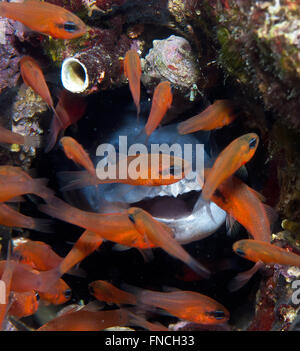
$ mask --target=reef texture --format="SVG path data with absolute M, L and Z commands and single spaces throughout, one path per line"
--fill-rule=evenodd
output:
M 300 36 L 300 9 L 297 1 L 284 0 L 266 1 L 229 1 L 217 2 L 207 0 L 207 8 L 216 25 L 216 33 L 219 49 L 218 62 L 245 92 L 251 92 L 252 96 L 262 99 L 266 110 L 271 110 L 283 118 L 286 124 L 298 128 L 300 127 L 300 119 L 297 112 L 300 106 L 300 58 L 299 54 Z
M 19 69 L 18 65 L 20 58 L 20 54 L 15 44 L 15 29 L 12 23 L 8 20 L 4 18 L 0 18 L 0 92 L 7 87 L 10 88 L 15 86 L 18 80 L 19 76 Z
M 153 47 L 145 58 L 143 70 L 143 82 L 146 87 L 155 86 L 161 81 L 165 80 L 169 80 L 174 88 L 180 90 L 185 94 L 191 91 L 194 85 L 198 83 L 199 77 L 199 67 L 197 60 L 189 43 L 186 39 L 178 36 L 173 35 L 163 40 L 153 40 Z
M 40 96 L 35 93 L 32 89 L 24 84 L 22 84 L 14 100 L 10 113 L 12 117 L 11 131 L 24 135 L 38 135 L 43 133 L 40 124 L 40 118 L 48 109 L 47 105 Z M 16 158 L 18 158 L 20 162 L 19 163 L 26 169 L 30 167 L 32 160 L 36 155 L 36 149 L 32 147 L 15 145 L 11 145 L 11 151 L 16 153 Z
M 266 266 L 261 273 L 263 277 L 260 283 L 260 286 L 256 296 L 256 308 L 255 315 L 246 330 L 255 331 L 271 330 L 276 331 L 295 330 L 299 319 L 298 315 L 300 306 L 295 299 L 299 299 L 299 294 L 295 289 L 299 286 L 294 287 L 293 282 L 300 279 L 300 271 L 299 267 L 286 266 L 282 265 L 276 265 L 272 266 Z M 299 240 L 295 240 L 288 231 L 282 231 L 273 236 L 273 242 L 277 245 L 299 254 Z

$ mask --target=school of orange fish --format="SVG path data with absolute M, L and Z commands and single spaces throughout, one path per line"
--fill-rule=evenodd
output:
M 46 243 L 29 240 L 15 247 L 11 256 L 0 262 L 0 276 L 6 287 L 6 303 L 0 306 L 0 330 L 4 325 L 5 319 L 10 315 L 20 318 L 34 314 L 38 308 L 40 299 L 52 304 L 62 304 L 70 300 L 71 290 L 61 277 L 98 248 L 106 240 L 142 250 L 159 247 L 183 262 L 205 279 L 210 277 L 210 271 L 189 254 L 173 237 L 172 229 L 156 220 L 147 212 L 140 208 L 132 207 L 120 213 L 99 214 L 80 210 L 57 198 L 44 179 L 35 179 L 18 167 L 2 165 L 0 169 L 0 222 L 3 226 L 24 228 L 48 232 L 48 220 L 32 218 L 16 211 L 6 203 L 22 201 L 25 194 L 36 194 L 46 203 L 39 206 L 40 212 L 86 229 L 65 257 L 60 257 Z M 234 242 L 233 249 L 235 253 L 257 264 L 249 272 L 240 273 L 235 279 L 234 285 L 239 286 L 264 264 L 277 264 L 300 266 L 300 256 L 271 244 L 271 223 L 269 213 L 273 210 L 264 205 L 264 197 L 233 174 L 254 156 L 260 139 L 254 132 L 235 139 L 218 155 L 212 168 L 205 170 L 205 180 L 201 195 L 203 200 L 214 202 L 232 218 L 244 226 L 250 235 L 250 239 Z M 185 291 L 157 292 L 124 285 L 124 291 L 107 282 L 99 280 L 89 284 L 89 291 L 97 300 L 119 305 L 119 309 L 104 311 L 84 307 L 78 311 L 70 310 L 41 326 L 38 330 L 102 330 L 109 327 L 135 325 L 150 330 L 168 330 L 163 325 L 149 322 L 126 307 L 128 305 L 162 309 L 177 318 L 205 325 L 226 323 L 231 318 L 226 308 L 211 298 L 195 291 Z M 22 3 L 0 2 L 0 16 L 20 21 L 32 30 L 55 38 L 70 39 L 83 35 L 87 30 L 85 24 L 75 15 L 60 7 L 35 0 L 27 0 Z M 49 151 L 55 144 L 60 132 L 81 118 L 85 110 L 84 99 L 63 91 L 55 108 L 40 66 L 32 57 L 24 56 L 19 63 L 23 81 L 42 97 L 54 113 L 48 142 L 45 151 Z M 178 134 L 184 134 L 221 128 L 232 122 L 237 116 L 229 100 L 218 100 L 198 115 L 178 124 Z M 66 156 L 86 170 L 77 172 L 75 181 L 69 185 L 69 189 L 90 185 L 96 186 L 106 181 L 100 181 L 90 157 L 79 143 L 71 137 L 62 137 L 60 141 Z M 164 81 L 157 86 L 154 92 L 150 114 L 144 129 L 147 138 L 155 130 L 172 104 L 172 94 L 170 82 Z M 129 50 L 124 59 L 124 71 L 139 117 L 141 67 L 139 55 L 135 50 Z M 159 173 L 154 180 L 149 173 L 137 179 L 111 179 L 106 182 L 122 182 L 126 184 L 156 186 L 177 182 L 170 173 L 167 181 L 160 176 L 166 171 L 163 160 L 159 158 Z M 0 142 L 38 147 L 40 142 L 38 137 L 23 136 L 0 127 Z M 171 166 L 185 161 L 171 158 Z M 148 155 L 144 156 L 149 164 Z M 121 160 L 117 167 L 122 167 Z

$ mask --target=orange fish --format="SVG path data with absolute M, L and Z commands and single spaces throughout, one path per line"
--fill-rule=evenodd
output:
M 70 159 L 84 167 L 91 175 L 96 177 L 96 171 L 94 166 L 88 154 L 83 148 L 74 138 L 65 136 L 67 137 L 60 138 L 60 142 L 63 147 L 66 156 Z
M 236 118 L 236 116 L 232 102 L 228 100 L 217 100 L 211 105 L 199 114 L 184 121 L 178 124 L 178 132 L 183 135 L 203 130 L 207 131 L 220 128 L 229 124 Z
M 52 36 L 53 38 L 66 39 L 71 39 L 79 37 L 85 34 L 87 29 L 86 25 L 74 14 L 59 6 L 54 5 L 47 2 L 43 2 L 35 0 L 26 0 L 20 3 L 14 2 L 9 3 L 2 1 L 0 4 L 0 16 L 9 18 L 20 22 L 32 30 L 42 34 Z
M 209 297 L 193 291 L 182 291 L 160 292 L 132 287 L 128 287 L 137 298 L 138 303 L 152 306 L 160 308 L 181 319 L 182 319 L 200 324 L 218 324 L 225 323 L 229 318 L 229 313 L 227 309 L 218 302 Z
M 162 81 L 164 82 L 159 83 L 157 87 L 155 88 L 152 100 L 152 104 L 150 114 L 148 118 L 147 122 L 145 126 L 145 132 L 148 138 L 160 123 L 167 111 L 171 107 L 173 95 L 172 94 L 170 82 L 166 81 Z
M 72 206 L 57 198 L 53 197 L 49 201 L 47 205 L 40 205 L 39 209 L 43 212 L 51 216 L 59 219 L 79 226 L 97 234 L 99 236 L 104 239 L 118 243 L 126 246 L 139 248 L 141 249 L 146 248 L 150 248 L 155 246 L 139 233 L 132 222 L 129 218 L 127 212 L 119 213 L 100 214 L 91 212 L 83 211 Z
M 131 49 L 131 50 L 127 51 L 125 56 L 124 63 L 124 73 L 129 82 L 129 87 L 135 104 L 137 109 L 137 117 L 139 117 L 140 111 L 140 80 L 142 72 L 140 59 L 138 54 L 135 50 Z
M 133 207 L 128 209 L 128 216 L 130 220 L 134 225 L 141 236 L 145 237 L 152 243 L 156 246 L 160 247 L 173 256 L 179 259 L 185 263 L 200 275 L 207 278 L 211 273 L 202 265 L 189 255 L 179 243 L 173 238 L 171 229 L 167 230 L 165 226 L 164 228 L 161 223 L 157 221 L 148 213 L 140 208 Z
M 25 180 L 20 180 L 18 181 L 14 178 L 10 179 L 0 174 L 0 202 L 4 202 L 21 195 L 28 194 L 34 194 L 45 199 L 49 198 L 53 195 L 53 191 L 46 187 L 47 179 L 32 179 L 32 178 Z
M 130 304 L 135 305 L 137 304 L 137 300 L 135 296 L 134 295 L 124 291 L 117 288 L 111 284 L 105 281 L 99 280 L 98 280 L 89 284 L 89 290 L 92 295 L 96 297 L 99 301 L 103 301 L 107 303 L 124 304 Z
M 256 262 L 260 261 L 266 264 L 280 264 L 285 265 L 300 266 L 300 256 L 277 246 L 263 241 L 255 240 L 244 239 L 236 242 L 233 245 L 233 250 L 239 255 L 251 261 Z
M 29 136 L 23 135 L 16 133 L 13 132 L 7 129 L 0 126 L 0 143 L 17 144 L 21 145 L 25 145 L 29 147 L 39 147 L 41 142 L 40 137 L 39 135 Z
M 235 176 L 231 176 L 220 184 L 211 197 L 211 200 L 217 204 L 221 208 L 225 211 L 237 221 L 244 226 L 254 239 L 270 242 L 271 236 L 270 220 L 268 215 L 271 210 L 261 202 L 261 195 L 249 187 Z M 209 170 L 205 169 L 205 175 L 209 173 Z
M 8 314 L 12 316 L 14 316 L 18 318 L 21 318 L 33 315 L 38 309 L 39 305 L 39 296 L 37 292 L 33 290 L 32 291 L 24 292 L 13 292 L 12 299 L 12 303 L 9 309 Z
M 86 103 L 85 98 L 69 92 L 65 88 L 60 94 L 58 102 L 55 109 L 56 113 L 53 117 L 50 128 L 50 133 L 47 147 L 45 148 L 45 152 L 49 152 L 54 146 L 56 142 L 58 136 L 60 132 L 76 122 L 81 118 L 82 118 L 85 112 L 87 104 Z
M 173 184 L 183 179 L 185 175 L 189 173 L 191 169 L 191 165 L 188 161 L 181 158 L 165 154 L 153 154 L 141 154 L 133 156 L 128 156 L 120 157 L 116 165 L 106 165 L 103 167 L 97 167 L 97 176 L 93 176 L 88 172 L 84 171 L 78 172 L 61 172 L 60 175 L 63 180 L 68 184 L 60 190 L 65 191 L 80 188 L 89 185 L 93 185 L 109 183 L 119 183 L 128 184 L 136 186 L 157 186 Z M 112 171 L 110 176 L 109 170 L 111 166 Z M 105 180 L 104 177 L 106 177 L 111 176 Z M 124 175 L 126 169 L 127 174 Z
M 46 271 L 58 267 L 61 262 L 62 262 L 63 258 L 59 256 L 54 252 L 50 246 L 43 242 L 39 241 L 33 241 L 28 239 L 24 242 L 19 244 L 14 248 L 13 253 L 14 258 L 18 259 L 18 262 L 21 263 L 26 264 L 39 271 Z
M 6 226 L 11 227 L 15 227 L 26 228 L 38 231 L 45 232 L 52 232 L 50 225 L 52 223 L 48 220 L 29 217 L 22 214 L 10 207 L 3 203 L 0 203 L 0 224 Z
M 48 322 L 38 329 L 38 331 L 99 331 L 110 327 L 117 326 L 137 325 L 153 331 L 163 330 L 167 331 L 167 328 L 150 323 L 124 309 L 118 309 L 116 310 L 95 312 L 91 311 L 81 310 L 64 314 Z
M 42 97 L 42 98 L 53 111 L 56 115 L 55 107 L 54 109 L 53 101 L 42 71 L 38 64 L 32 57 L 28 56 L 23 56 L 20 62 L 20 69 L 22 78 L 25 84 L 33 89 L 36 93 Z M 4 3 L 0 3 L 0 5 Z
M 242 136 L 236 139 L 227 146 L 219 155 L 215 161 L 213 166 L 209 174 L 205 181 L 204 185 L 202 189 L 202 198 L 205 200 L 210 200 L 214 192 L 218 187 L 221 183 L 233 174 L 243 165 L 249 161 L 253 156 L 257 148 L 259 142 L 259 138 L 257 134 L 253 133 L 249 133 Z

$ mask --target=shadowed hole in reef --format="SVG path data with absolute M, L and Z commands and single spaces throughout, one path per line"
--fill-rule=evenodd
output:
M 194 242 L 184 246 L 189 253 L 208 267 L 215 274 L 208 280 L 202 280 L 179 260 L 175 259 L 159 248 L 153 250 L 154 259 L 146 263 L 139 251 L 135 249 L 123 251 L 114 251 L 112 242 L 105 242 L 98 250 L 88 257 L 80 264 L 80 268 L 85 271 L 85 278 L 67 275 L 63 277 L 72 289 L 72 297 L 69 303 L 77 303 L 82 300 L 86 303 L 95 299 L 88 293 L 88 284 L 96 279 L 107 280 L 119 287 L 122 282 L 159 291 L 169 286 L 185 290 L 196 291 L 207 295 L 223 304 L 231 313 L 230 325 L 234 327 L 245 327 L 253 311 L 259 274 L 254 277 L 247 285 L 237 292 L 229 292 L 227 286 L 231 279 L 239 272 L 249 269 L 253 265 L 248 261 L 244 260 L 233 253 L 232 248 L 233 242 L 241 238 L 246 238 L 248 233 L 243 229 L 234 238 L 227 235 L 224 224 L 216 233 L 202 240 Z M 136 116 L 136 112 L 128 89 L 119 89 L 114 92 L 103 92 L 88 97 L 88 109 L 83 119 L 78 122 L 77 126 L 70 126 L 64 135 L 71 135 L 92 154 L 99 142 L 105 138 L 108 131 L 118 131 L 120 126 L 127 117 L 126 113 Z M 55 190 L 58 196 L 63 197 L 59 190 L 59 185 L 56 176 L 59 171 L 66 170 L 80 170 L 73 162 L 67 159 L 57 145 L 49 154 L 40 153 L 33 166 L 37 168 L 38 176 L 49 178 L 49 187 Z M 84 230 L 81 228 L 53 219 L 53 233 L 46 234 L 30 231 L 31 240 L 41 240 L 51 245 L 54 250 L 61 256 L 65 256 Z M 44 317 L 38 314 L 25 319 L 28 325 L 38 327 Z M 148 101 L 142 100 L 140 123 L 148 116 L 150 105 Z M 190 210 L 196 198 L 196 193 L 182 195 Z M 38 212 L 33 204 L 26 205 L 27 214 L 32 216 L 46 217 Z M 134 205 L 142 205 L 146 210 L 150 210 L 154 201 L 166 201 L 160 198 L 137 203 Z M 155 315 L 153 321 L 162 321 L 165 325 L 176 320 L 175 318 Z M 232 139 L 232 134 L 240 134 L 231 130 L 231 136 L 224 137 Z M 55 307 L 48 307 L 50 311 L 60 309 Z M 85 208 L 84 202 L 80 201 L 80 207 Z M 43 309 L 43 313 L 48 310 Z

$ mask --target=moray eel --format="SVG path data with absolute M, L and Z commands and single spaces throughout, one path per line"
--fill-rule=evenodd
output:
M 201 190 L 194 171 L 193 177 L 185 178 L 174 184 L 155 187 L 125 185 L 127 184 L 102 184 L 97 187 L 89 186 L 64 193 L 65 199 L 74 205 L 83 209 L 102 213 L 107 212 L 116 212 L 131 206 L 141 207 L 148 211 L 158 220 L 170 226 L 173 230 L 177 241 L 184 244 L 204 238 L 215 232 L 225 221 L 226 213 L 213 202 L 209 204 L 211 213 L 209 213 L 207 205 L 198 210 L 193 210 L 193 206 L 199 197 Z M 99 125 L 93 128 L 96 132 L 96 139 L 93 144 L 88 150 L 95 167 L 102 157 L 95 156 L 97 146 L 106 143 L 114 145 L 117 153 L 119 150 L 119 136 L 127 136 L 127 146 L 137 143 L 146 144 L 149 151 L 151 143 L 160 144 L 165 143 L 169 145 L 177 143 L 183 147 L 184 144 L 191 144 L 193 152 L 192 163 L 195 170 L 196 158 L 196 144 L 204 144 L 204 167 L 212 167 L 212 161 L 209 155 L 209 132 L 200 132 L 189 135 L 179 135 L 177 131 L 177 123 L 162 126 L 155 130 L 146 142 L 146 136 L 143 131 L 146 119 L 149 110 L 144 101 L 141 105 L 141 116 L 137 122 L 135 106 L 131 103 L 109 112 L 109 117 L 105 126 L 101 118 L 97 119 Z M 60 180 L 60 186 L 67 185 Z

